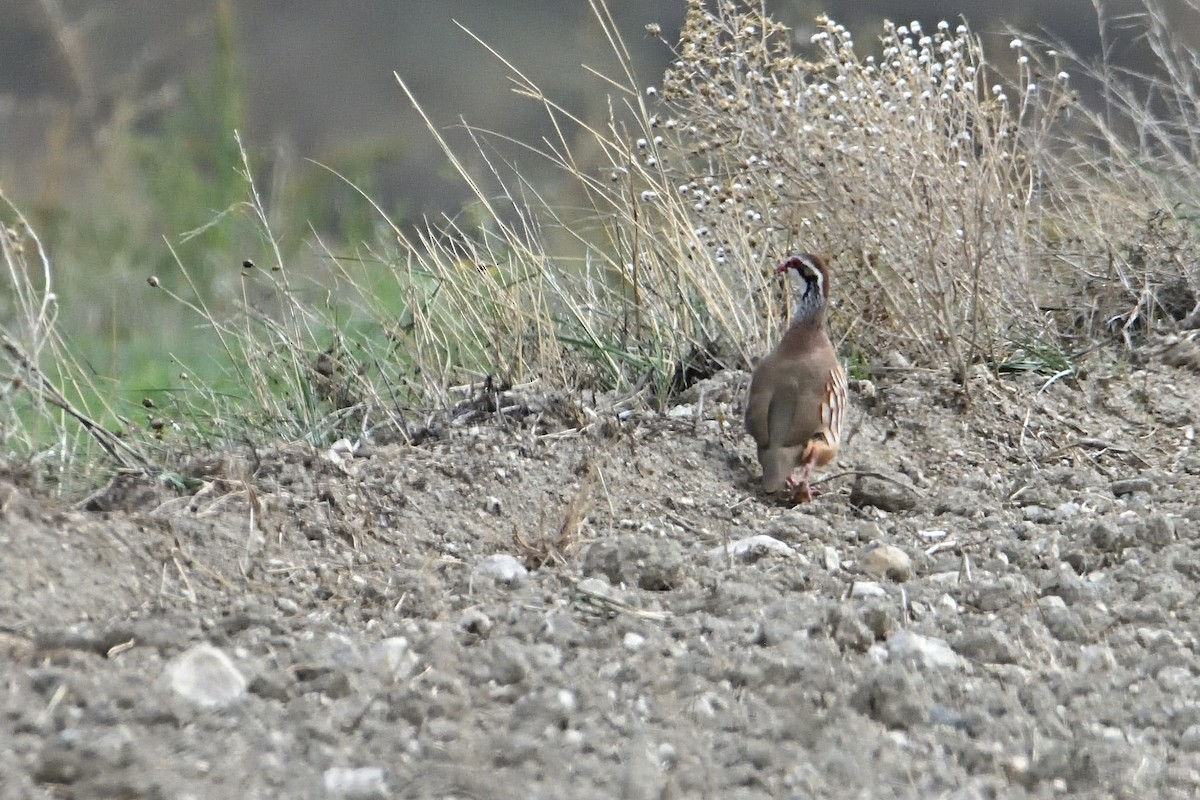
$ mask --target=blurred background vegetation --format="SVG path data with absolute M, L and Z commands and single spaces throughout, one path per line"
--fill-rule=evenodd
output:
M 421 230 L 427 219 L 476 225 L 477 204 L 397 85 L 393 70 L 403 78 L 436 127 L 470 160 L 469 171 L 486 180 L 491 171 L 484 153 L 473 147 L 463 122 L 501 134 L 488 145 L 552 206 L 571 207 L 579 188 L 518 143 L 537 144 L 554 132 L 543 106 L 515 98 L 509 72 L 464 27 L 508 59 L 547 94 L 582 120 L 604 125 L 610 114 L 606 77 L 622 71 L 589 3 L 542 0 L 365 0 L 346 6 L 315 0 L 209 0 L 6 0 L 0 14 L 0 187 L 37 229 L 54 264 L 58 322 L 98 386 L 129 402 L 168 392 L 214 345 L 195 331 L 210 327 L 213 310 L 247 301 L 244 260 L 265 268 L 318 269 L 331 253 L 349 260 L 386 259 L 396 231 Z M 1013 28 L 1044 32 L 1088 58 L 1106 51 L 1111 62 L 1137 69 L 1148 53 L 1136 32 L 1121 38 L 1121 16 L 1141 3 L 1109 2 L 1104 7 L 1111 39 L 1103 40 L 1092 0 L 917 2 L 767 0 L 765 12 L 791 27 L 802 52 L 822 11 L 859 34 L 863 51 L 875 46 L 884 16 L 899 22 L 966 19 L 985 42 L 1003 50 Z M 608 5 L 642 87 L 660 83 L 685 16 L 686 3 L 615 0 Z M 232 211 L 251 194 L 234 131 L 239 131 L 265 220 Z M 193 319 L 177 301 L 147 285 L 150 278 L 204 309 Z M 1179 42 L 1193 46 L 1200 33 L 1190 27 L 1198 15 L 1180 15 Z M 1184 0 L 1160 3 L 1168 17 L 1184 9 Z M 574 156 L 588 155 L 585 136 Z

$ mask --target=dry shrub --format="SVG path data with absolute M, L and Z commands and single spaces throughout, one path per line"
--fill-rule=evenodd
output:
M 1114 21 L 1107 18 L 1103 4 L 1097 6 L 1102 51 L 1098 59 L 1085 59 L 1060 42 L 1042 39 L 1031 53 L 1042 54 L 1026 67 L 1031 73 L 1069 70 L 1079 91 L 1095 101 L 1074 105 L 1069 119 L 1058 129 L 1045 194 L 1049 224 L 1042 237 L 1051 272 L 1066 289 L 1065 321 L 1070 329 L 1084 336 L 1119 334 L 1128 345 L 1142 332 L 1200 327 L 1200 169 L 1200 52 L 1179 33 L 1200 20 L 1200 4 L 1190 0 L 1175 9 L 1173 21 L 1159 1 L 1144 0 L 1141 12 Z M 1111 54 L 1118 49 L 1116 38 L 1122 31 L 1146 49 L 1150 64 L 1137 71 L 1115 63 Z
M 869 356 L 895 350 L 922 364 L 948 364 L 960 378 L 975 359 L 1003 359 L 1014 337 L 1044 329 L 1035 260 L 1028 256 L 1040 233 L 1041 199 L 1038 187 L 1048 129 L 1068 99 L 1060 78 L 1005 88 L 987 64 L 979 41 L 963 24 L 954 29 L 944 21 L 927 33 L 919 23 L 884 26 L 881 56 L 860 55 L 848 30 L 824 17 L 812 40 L 818 57 L 810 60 L 792 54 L 790 31 L 747 5 L 723 2 L 714 10 L 692 1 L 675 62 L 663 85 L 675 121 L 672 143 L 687 156 L 674 169 L 707 238 L 736 262 L 756 257 L 725 245 L 740 229 L 751 228 L 776 260 L 787 250 L 817 250 L 834 256 L 835 329 L 859 351 Z

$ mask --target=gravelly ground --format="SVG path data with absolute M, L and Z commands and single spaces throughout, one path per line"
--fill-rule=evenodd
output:
M 950 382 L 931 373 L 898 372 L 856 389 L 848 443 L 813 504 L 791 510 L 754 495 L 754 453 L 739 424 L 746 375 L 726 372 L 697 386 L 667 415 L 652 415 L 526 392 L 500 398 L 504 416 L 461 410 L 414 445 L 378 445 L 343 458 L 290 447 L 205 464 L 206 487 L 190 498 L 128 482 L 97 501 L 105 512 L 57 508 L 10 479 L 0 507 L 0 779 L 4 798 L 437 797 L 441 798 L 1190 797 L 1200 793 L 1197 504 L 1200 460 L 1193 438 L 1200 378 L 1185 369 L 1111 361 L 1091 364 L 1084 381 L 978 377 L 966 410 Z M 209 665 L 208 681 L 187 683 L 196 663 Z

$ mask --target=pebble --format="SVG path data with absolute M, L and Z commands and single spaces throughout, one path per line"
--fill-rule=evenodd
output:
M 413 673 L 418 661 L 416 654 L 412 652 L 406 637 L 390 637 L 382 640 L 371 648 L 368 658 L 368 663 L 381 670 L 389 680 L 403 680 Z
M 1116 669 L 1118 665 L 1114 652 L 1110 646 L 1102 644 L 1082 645 L 1078 650 L 1075 667 L 1080 673 L 1085 674 L 1099 672 L 1108 672 Z
M 954 648 L 959 654 L 975 661 L 990 664 L 1016 664 L 1019 659 L 1019 651 L 1012 639 L 1002 632 L 990 629 L 974 629 L 966 632 L 960 637 Z
M 861 570 L 867 574 L 877 578 L 886 578 L 898 582 L 908 581 L 912 574 L 912 560 L 904 550 L 894 545 L 886 544 L 879 544 L 866 549 L 859 557 L 857 563 Z
M 612 600 L 620 602 L 622 599 L 618 591 L 608 582 L 601 578 L 590 577 L 580 580 L 576 585 L 576 591 L 581 594 L 587 596 L 592 596 L 608 600 Z
M 850 594 L 851 598 L 860 598 L 885 597 L 887 593 L 885 589 L 878 583 L 874 581 L 855 581 L 852 586 Z
M 1080 504 L 1072 501 L 1068 501 L 1057 506 L 1054 510 L 1053 515 L 1057 521 L 1063 522 L 1073 518 L 1083 513 L 1083 509 Z
M 864 379 L 850 380 L 850 387 L 863 398 L 868 400 L 876 398 L 877 390 L 872 381 Z
M 952 614 L 956 614 L 960 613 L 960 607 L 957 601 L 951 595 L 943 593 L 936 601 L 934 606 L 938 609 Z
M 832 528 L 827 521 L 804 511 L 793 509 L 782 514 L 771 524 L 767 531 L 769 535 L 786 542 L 793 542 L 811 539 L 828 540 L 834 535 Z
M 1089 533 L 1090 542 L 1101 552 L 1118 553 L 1134 544 L 1134 539 L 1127 529 L 1120 527 L 1110 520 L 1098 520 L 1092 527 Z
M 1191 724 L 1183 733 L 1180 738 L 1179 747 L 1181 751 L 1195 753 L 1200 751 L 1200 724 Z
M 1138 538 L 1143 542 L 1154 547 L 1164 547 L 1173 543 L 1177 538 L 1175 521 L 1172 517 L 1162 514 L 1155 514 L 1138 527 Z
M 250 692 L 260 697 L 271 700 L 284 701 L 289 698 L 289 685 L 286 679 L 280 675 L 272 673 L 260 673 L 251 680 L 248 687 Z
M 325 459 L 335 464 L 340 464 L 344 461 L 353 458 L 357 446 L 348 439 L 342 438 L 333 443 L 324 454 Z
M 932 501 L 932 510 L 935 515 L 950 514 L 966 518 L 972 518 L 981 513 L 982 509 L 986 508 L 987 504 L 981 493 L 961 486 L 948 486 L 941 489 Z
M 1157 673 L 1156 678 L 1162 688 L 1174 696 L 1188 691 L 1193 682 L 1193 676 L 1191 670 L 1184 666 L 1166 666 Z
M 493 639 L 488 642 L 485 660 L 488 666 L 488 674 L 500 687 L 522 683 L 530 673 L 530 664 L 525 649 L 518 640 L 510 636 L 505 636 L 498 639 Z
M 922 668 L 963 668 L 967 663 L 943 640 L 901 630 L 894 633 L 887 639 L 886 647 L 889 660 L 913 664 Z
M 854 709 L 891 729 L 908 730 L 920 726 L 929 720 L 932 701 L 929 688 L 923 679 L 906 667 L 889 665 L 861 683 L 850 697 L 850 704 Z
M 731 542 L 727 545 L 710 550 L 710 556 L 716 558 L 723 558 L 727 556 L 732 556 L 746 563 L 752 563 L 768 555 L 787 556 L 795 555 L 795 550 L 783 542 L 771 536 L 761 534 L 744 538 Z
M 514 584 L 525 580 L 528 576 L 528 571 L 521 561 L 510 554 L 504 553 L 498 553 L 483 558 L 475 565 L 474 574 L 478 577 L 491 578 L 501 583 Z
M 286 597 L 277 597 L 275 600 L 276 607 L 285 614 L 294 615 L 300 613 L 300 605 L 295 601 Z
M 1056 521 L 1055 513 L 1044 506 L 1038 505 L 1028 505 L 1022 508 L 1022 514 L 1025 521 L 1038 524 L 1050 524 Z
M 1118 497 L 1141 492 L 1146 493 L 1151 491 L 1153 487 L 1153 483 L 1149 478 L 1141 477 L 1131 477 L 1133 478 L 1118 479 L 1111 482 L 1110 487 L 1113 494 Z
M 965 716 L 956 710 L 940 704 L 935 703 L 930 707 L 929 716 L 929 720 L 931 724 L 945 726 L 954 728 L 958 730 L 969 731 L 969 724 Z
M 1043 612 L 1047 612 L 1066 609 L 1066 604 L 1063 598 L 1058 595 L 1045 595 L 1037 600 L 1037 605 L 1041 608 Z
M 859 475 L 852 488 L 849 500 L 852 505 L 858 507 L 870 506 L 886 512 L 897 512 L 910 510 L 917 505 L 919 498 L 915 490 L 895 480 L 886 479 L 873 475 Z
M 165 683 L 169 689 L 189 702 L 203 708 L 221 708 L 234 704 L 246 691 L 248 683 L 227 655 L 211 645 L 202 644 L 193 647 L 169 662 L 164 673 Z
M 343 798 L 350 800 L 372 800 L 389 796 L 383 768 L 379 767 L 347 768 L 336 767 L 325 770 L 323 777 L 326 797 Z
M 841 559 L 837 549 L 831 546 L 825 546 L 823 549 L 823 559 L 825 569 L 830 572 L 837 572 L 841 567 Z

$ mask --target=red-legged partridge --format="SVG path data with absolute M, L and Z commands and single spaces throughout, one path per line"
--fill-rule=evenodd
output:
M 787 486 L 793 493 L 794 502 L 805 502 L 813 497 L 809 482 L 815 469 L 832 461 L 838 452 L 842 419 L 847 403 L 847 381 L 826 329 L 826 304 L 828 289 L 828 270 L 823 258 L 807 253 L 790 258 L 776 271 L 794 276 L 794 313 L 788 329 L 776 348 L 759 362 L 752 375 L 745 420 L 746 428 L 758 445 L 758 457 L 763 469 L 762 489 L 771 494 Z M 792 474 L 799 468 L 799 477 Z

